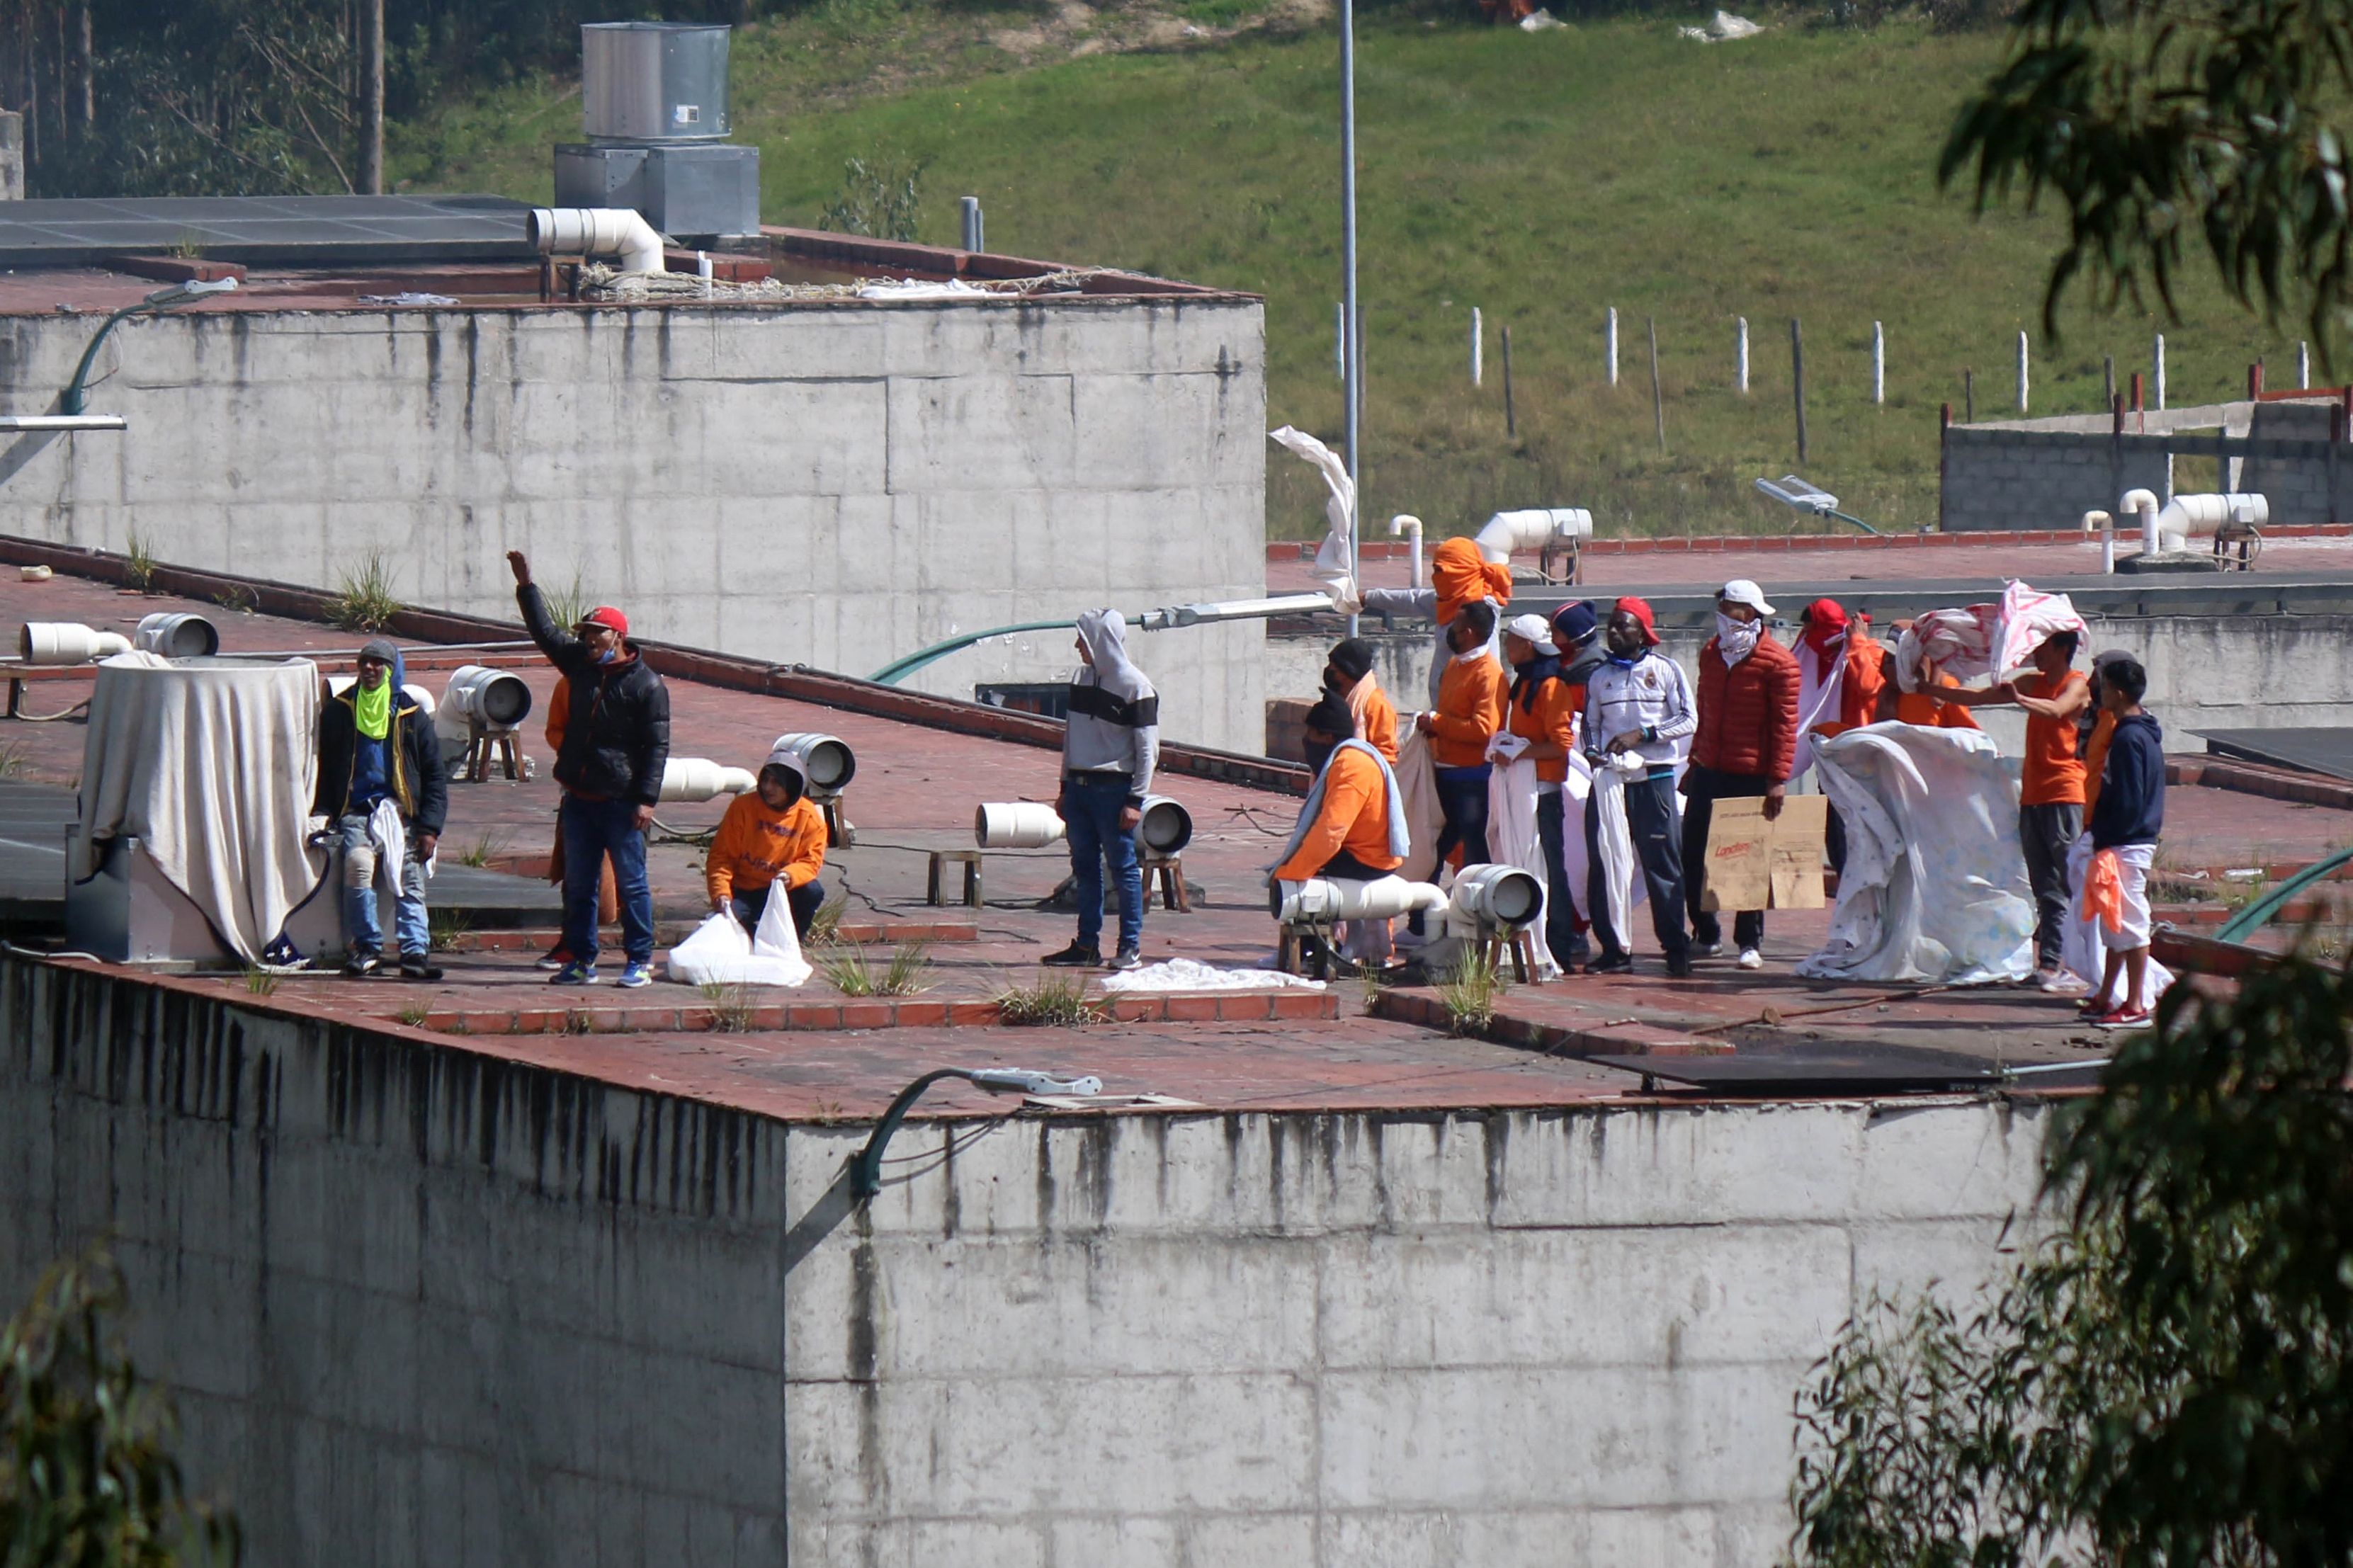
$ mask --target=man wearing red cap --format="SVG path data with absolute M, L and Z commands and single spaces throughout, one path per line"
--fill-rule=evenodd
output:
M 1870 636 L 1868 617 L 1859 613 L 1852 616 L 1835 600 L 1825 598 L 1811 603 L 1801 614 L 1801 635 L 1796 651 L 1799 672 L 1800 735 L 1794 776 L 1800 776 L 1811 766 L 1813 747 L 1820 742 L 1874 722 L 1885 678 L 1882 646 Z M 1846 852 L 1843 823 L 1833 805 L 1826 815 L 1826 856 L 1832 870 L 1841 870 Z
M 1690 974 L 1683 870 L 1672 784 L 1680 738 L 1693 734 L 1697 720 L 1689 684 L 1679 666 L 1659 654 L 1651 608 L 1642 598 L 1619 598 L 1607 622 L 1605 640 L 1609 657 L 1588 678 L 1583 743 L 1596 763 L 1597 784 L 1588 804 L 1585 828 L 1588 855 L 1588 913 L 1599 952 L 1587 968 L 1588 974 L 1631 972 L 1630 931 L 1617 930 L 1599 839 L 1602 793 L 1619 785 L 1602 777 L 1603 760 L 1634 756 L 1640 766 L 1624 779 L 1622 792 L 1626 823 L 1648 892 L 1653 924 L 1671 976 Z
M 1767 631 L 1765 619 L 1774 612 L 1756 583 L 1735 579 L 1719 590 L 1715 633 L 1699 655 L 1696 729 L 1682 791 L 1685 798 L 1682 845 L 1694 953 L 1711 957 L 1723 950 L 1718 915 L 1704 907 L 1708 838 L 1715 800 L 1763 797 L 1766 818 L 1778 818 L 1794 765 L 1799 727 L 1799 673 L 1796 658 Z M 1737 910 L 1734 930 L 1741 969 L 1760 968 L 1763 910 Z
M 597 952 L 597 896 L 601 861 L 611 857 L 621 908 L 625 962 L 617 984 L 630 988 L 649 984 L 654 932 L 645 836 L 652 822 L 670 748 L 670 708 L 667 689 L 628 638 L 628 620 L 617 608 L 598 605 L 568 633 L 553 624 L 522 552 L 507 555 L 518 586 L 518 601 L 532 637 L 571 684 L 571 713 L 553 772 L 564 793 L 559 813 L 565 849 L 564 945 L 571 960 L 551 978 L 555 985 L 594 984 Z

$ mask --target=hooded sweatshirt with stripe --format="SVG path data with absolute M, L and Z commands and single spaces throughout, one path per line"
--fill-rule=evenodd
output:
M 1077 631 L 1092 662 L 1076 675 L 1070 689 L 1062 765 L 1069 772 L 1117 772 L 1129 776 L 1129 804 L 1140 806 L 1151 786 L 1157 757 L 1157 692 L 1129 657 L 1124 645 L 1125 623 L 1120 612 L 1109 608 L 1087 611 L 1078 617 Z

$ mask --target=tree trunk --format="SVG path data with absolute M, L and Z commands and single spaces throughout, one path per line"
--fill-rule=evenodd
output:
M 79 129 L 87 133 L 95 124 L 94 52 L 94 27 L 90 0 L 81 0 L 76 8 L 75 59 L 76 89 L 75 107 Z
M 385 0 L 362 0 L 360 17 L 359 120 L 361 142 L 359 187 L 364 194 L 382 195 L 385 189 L 384 146 L 385 21 Z

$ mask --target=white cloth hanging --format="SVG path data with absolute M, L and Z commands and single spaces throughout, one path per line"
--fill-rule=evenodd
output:
M 1436 846 L 1445 820 L 1436 789 L 1433 762 L 1427 737 L 1413 721 L 1418 715 L 1400 715 L 1398 759 L 1392 772 L 1398 789 L 1410 843 L 1397 874 L 1410 883 L 1434 881 L 1437 868 Z
M 1846 824 L 1847 855 L 1827 943 L 1795 967 L 1800 976 L 1835 980 L 1958 984 L 2023 979 L 2034 972 L 2035 912 L 2017 835 L 2018 792 L 1991 738 L 1978 731 L 1927 728 L 1890 721 L 1845 732 L 1816 748 L 1821 788 Z
M 1310 574 L 1331 595 L 1335 608 L 1344 614 L 1355 614 L 1364 608 L 1351 538 L 1355 489 L 1345 462 L 1319 439 L 1287 425 L 1270 433 L 1271 438 L 1316 468 L 1326 486 L 1327 533 L 1318 549 Z
M 1596 846 L 1599 851 L 1609 928 L 1621 944 L 1631 944 L 1631 910 L 1645 898 L 1646 889 L 1625 804 L 1625 787 L 1630 781 L 1647 773 L 1650 763 L 1631 750 L 1605 757 L 1591 768 L 1592 809 L 1596 815 Z
M 1514 866 L 1531 873 L 1537 881 L 1543 900 L 1549 900 L 1548 877 L 1536 817 L 1539 782 L 1535 761 L 1520 754 L 1508 761 L 1493 762 L 1489 779 L 1488 848 L 1491 862 Z M 1532 944 L 1536 955 L 1535 978 L 1541 982 L 1559 977 L 1561 972 L 1542 938 L 1546 918 L 1541 905 L 1533 927 L 1539 939 Z
M 1820 722 L 1838 722 L 1847 666 L 1847 634 L 1841 634 L 1836 640 L 1824 670 L 1824 658 L 1807 641 L 1800 637 L 1796 653 L 1800 677 L 1799 732 L 1791 779 L 1801 777 L 1813 765 L 1813 727 Z

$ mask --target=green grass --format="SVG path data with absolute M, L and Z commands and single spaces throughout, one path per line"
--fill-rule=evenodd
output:
M 1750 492 L 1752 479 L 1795 468 L 1788 321 L 1804 322 L 1811 452 L 1804 471 L 1871 521 L 1905 529 L 1935 519 L 1938 404 L 1960 405 L 1963 368 L 1975 367 L 1980 419 L 2010 409 L 2015 332 L 2036 326 L 2057 220 L 2010 211 L 1980 221 L 1933 183 L 1934 158 L 1959 100 L 2000 58 L 1998 33 L 1940 34 L 1904 20 L 1862 32 L 1778 20 L 1763 37 L 1709 47 L 1676 38 L 1672 17 L 1588 22 L 1535 35 L 1387 11 L 1364 25 L 1359 49 L 1362 283 L 1367 315 L 1366 514 L 1416 511 L 1438 532 L 1462 531 L 1504 505 L 1589 505 L 1606 532 L 1787 531 L 1797 520 Z M 924 163 L 919 237 L 953 244 L 960 194 L 983 197 L 992 248 L 1022 256 L 1129 268 L 1265 295 L 1269 417 L 1336 437 L 1341 410 L 1329 340 L 1339 280 L 1335 37 L 1329 24 L 1269 26 L 1211 44 L 1064 58 L 1083 29 L 1025 53 L 989 41 L 1044 12 L 981 12 L 909 0 L 838 0 L 740 33 L 734 79 L 740 137 L 759 142 L 767 221 L 812 225 L 853 155 Z M 577 135 L 577 108 L 564 84 L 526 82 L 405 131 L 409 184 L 547 197 L 550 143 Z M 2174 405 L 2240 395 L 2248 361 L 2265 353 L 2274 387 L 2293 380 L 2294 342 L 2274 340 L 2201 279 L 2168 337 Z M 2058 347 L 2036 341 L 2033 413 L 2087 412 L 2100 406 L 2103 353 L 2116 356 L 2120 384 L 2147 363 L 2151 318 L 2072 311 Z M 1321 489 L 1305 464 L 1269 452 L 1269 534 L 1319 532 Z M 1644 321 L 1657 317 L 1668 451 L 1653 437 Z M 1466 332 L 1474 304 L 1488 322 L 1486 387 L 1468 388 Z M 1730 390 L 1733 320 L 1752 323 L 1752 394 Z M 1512 327 L 1518 438 L 1505 437 L 1499 328 Z M 1886 323 L 1888 403 L 1868 402 L 1873 321 Z M 1601 313 L 1620 310 L 1620 385 L 1602 381 Z

